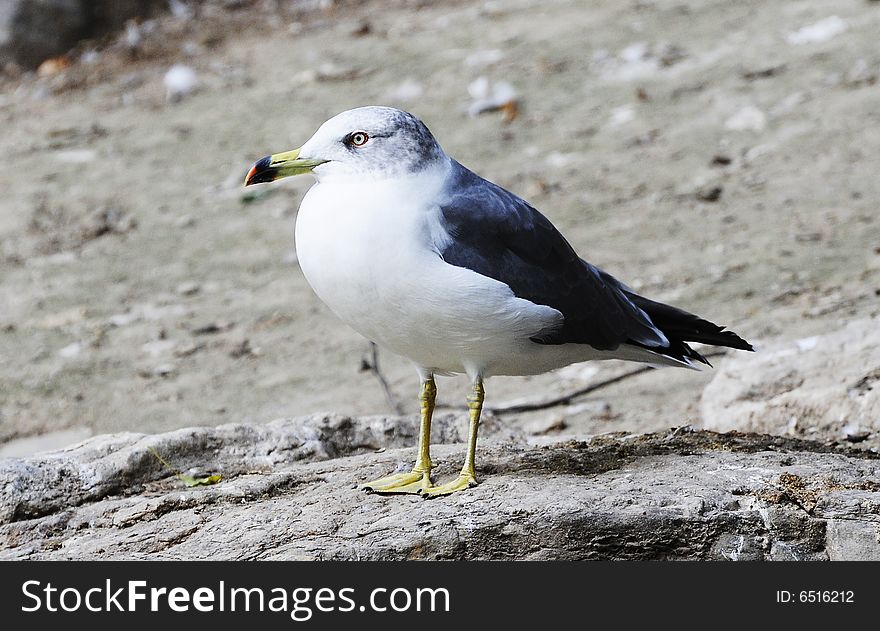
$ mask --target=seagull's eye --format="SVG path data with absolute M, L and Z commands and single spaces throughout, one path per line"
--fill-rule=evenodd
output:
M 364 145 L 368 142 L 369 138 L 368 134 L 365 132 L 359 131 L 353 133 L 349 136 L 349 140 L 350 144 L 356 147 L 360 147 Z

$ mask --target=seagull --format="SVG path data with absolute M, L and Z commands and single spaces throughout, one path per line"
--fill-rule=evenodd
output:
M 245 186 L 310 172 L 316 180 L 302 200 L 295 226 L 295 242 L 302 273 L 320 299 L 341 319 L 365 337 L 414 363 L 420 378 L 420 427 L 417 458 L 412 471 L 394 474 L 359 485 L 364 490 L 381 493 L 415 493 L 429 498 L 459 492 L 477 484 L 475 466 L 477 437 L 486 379 L 496 375 L 534 375 L 586 360 L 619 359 L 655 365 L 693 368 L 710 363 L 687 343 L 692 342 L 752 351 L 752 346 L 736 334 L 686 311 L 641 296 L 606 272 L 580 258 L 571 245 L 546 217 L 518 196 L 472 172 L 446 154 L 421 119 L 391 107 L 368 106 L 345 111 L 326 121 L 301 148 L 261 158 L 247 173 Z M 472 386 L 468 397 L 469 433 L 464 465 L 456 480 L 436 485 L 431 481 L 430 432 L 436 394 L 435 375 L 467 374 Z

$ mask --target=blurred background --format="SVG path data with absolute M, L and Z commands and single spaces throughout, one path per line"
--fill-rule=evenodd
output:
M 373 370 L 369 343 L 341 323 L 314 296 L 298 269 L 292 233 L 298 204 L 312 181 L 305 176 L 245 190 L 241 181 L 255 158 L 301 145 L 323 121 L 345 108 L 383 103 L 412 111 L 427 123 L 447 152 L 472 169 L 524 197 L 551 218 L 583 256 L 652 298 L 677 305 L 732 328 L 760 347 L 761 354 L 714 358 L 716 371 L 651 370 L 560 404 L 529 412 L 496 412 L 505 421 L 534 436 L 657 430 L 680 425 L 771 431 L 874 448 L 880 445 L 880 342 L 877 338 L 880 285 L 880 84 L 880 2 L 673 0 L 348 1 L 340 0 L 0 0 L 0 422 L 0 455 L 24 455 L 109 431 L 155 432 L 193 425 L 264 421 L 322 411 L 356 414 L 393 412 Z M 535 378 L 495 378 L 486 385 L 489 405 L 540 402 L 631 371 L 634 366 L 612 362 L 578 365 Z M 398 407 L 416 413 L 417 377 L 406 361 L 380 351 L 379 365 Z M 459 407 L 468 386 L 462 378 L 440 380 L 440 403 Z

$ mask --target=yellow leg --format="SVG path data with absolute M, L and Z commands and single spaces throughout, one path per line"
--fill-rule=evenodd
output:
M 472 487 L 477 485 L 475 474 L 475 461 L 477 438 L 481 412 L 484 398 L 484 391 L 482 381 L 479 377 L 474 383 L 472 391 L 467 400 L 469 413 L 469 434 L 467 450 L 464 465 L 458 477 L 452 482 L 428 488 L 423 491 L 424 496 L 429 498 L 446 495 Z
M 420 426 L 417 461 L 412 471 L 407 473 L 398 473 L 359 485 L 359 489 L 379 493 L 420 493 L 431 486 L 430 475 L 432 465 L 430 457 L 430 444 L 431 422 L 437 389 L 432 375 L 423 381 L 420 396 Z

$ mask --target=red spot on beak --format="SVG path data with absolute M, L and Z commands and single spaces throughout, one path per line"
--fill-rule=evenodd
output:
M 244 185 L 247 186 L 252 184 L 252 179 L 256 173 L 257 167 L 255 163 L 250 169 L 247 174 Z

